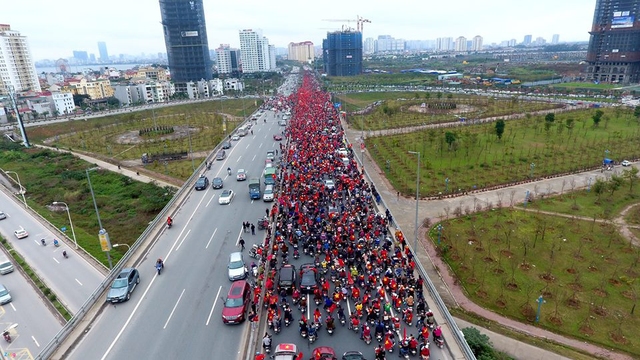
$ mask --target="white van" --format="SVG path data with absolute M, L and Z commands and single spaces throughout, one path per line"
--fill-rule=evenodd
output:
M 0 254 L 0 274 L 4 275 L 10 273 L 14 271 L 14 267 L 12 263 L 4 254 Z
M 264 190 L 263 197 L 263 201 L 266 202 L 270 202 L 274 200 L 274 186 L 272 185 L 266 185 Z

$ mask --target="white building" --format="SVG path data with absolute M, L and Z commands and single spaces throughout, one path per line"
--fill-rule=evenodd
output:
M 467 40 L 465 37 L 461 36 L 457 38 L 455 42 L 455 49 L 453 49 L 457 52 L 466 52 L 467 50 Z
M 4 94 L 8 94 L 10 85 L 16 92 L 23 92 L 27 91 L 38 92 L 42 91 L 40 85 L 28 44 L 26 36 L 22 36 L 18 31 L 11 30 L 10 25 L 0 24 L 0 95 Z
M 551 45 L 552 44 L 559 44 L 559 36 L 561 35 L 557 34 L 553 34 L 552 37 Z
M 292 60 L 304 63 L 310 63 L 314 58 L 314 47 L 313 42 L 309 41 L 305 41 L 296 43 L 292 42 L 288 44 L 288 60 Z
M 70 92 L 52 92 L 49 97 L 52 104 L 53 110 L 52 115 L 60 115 L 71 114 L 75 110 L 75 106 L 73 98 L 73 94 Z
M 363 49 L 364 54 L 373 54 L 375 51 L 375 40 L 372 38 L 370 37 L 365 39 Z
M 168 81 L 162 82 L 151 82 L 136 84 L 114 85 L 114 96 L 120 101 L 122 106 L 127 106 L 145 103 L 160 103 L 168 101 L 175 92 L 174 84 Z
M 451 37 L 445 37 L 443 38 L 437 38 L 436 41 L 436 50 L 439 51 L 449 51 L 453 49 L 453 41 Z
M 268 39 L 262 36 L 261 31 L 257 30 L 246 29 L 239 32 L 240 42 L 241 64 L 243 73 L 248 73 L 269 71 L 275 69 L 275 48 L 269 45 Z
M 241 55 L 239 49 L 232 48 L 227 44 L 221 44 L 219 48 L 215 50 L 217 60 L 218 74 L 228 74 L 240 71 Z
M 478 35 L 472 39 L 472 45 L 471 50 L 477 52 L 482 51 L 483 49 L 483 37 Z

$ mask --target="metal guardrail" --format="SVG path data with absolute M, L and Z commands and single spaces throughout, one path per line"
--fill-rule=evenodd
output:
M 443 315 L 453 334 L 454 339 L 463 352 L 466 359 L 473 360 L 477 359 L 466 341 L 463 334 L 450 313 L 446 305 L 440 296 L 435 286 L 428 275 L 425 269 L 420 261 L 415 261 L 420 274 L 425 281 L 427 289 L 434 300 L 437 307 Z M 361 167 L 366 177 L 371 184 L 374 184 L 360 157 L 354 155 L 354 156 Z M 417 249 L 413 249 L 413 246 L 407 242 L 407 244 L 411 251 L 414 259 L 417 259 Z M 383 198 L 381 198 L 382 205 L 387 209 L 391 210 L 387 205 Z M 352 145 L 346 136 L 343 137 L 348 144 Z M 402 231 L 400 227 L 396 224 L 396 228 Z M 379 208 L 376 204 L 375 206 Z
M 49 342 L 43 348 L 36 358 L 36 360 L 42 360 L 50 358 L 57 349 L 60 344 L 65 341 L 79 323 L 93 306 L 101 295 L 109 286 L 122 269 L 133 257 L 136 252 L 143 244 L 148 237 L 152 236 L 158 225 L 163 226 L 167 214 L 171 212 L 173 207 L 185 199 L 191 189 L 191 185 L 199 177 L 201 173 L 206 167 L 207 156 L 205 163 L 204 161 L 185 182 L 169 202 L 160 212 L 120 260 L 116 263 L 111 271 L 83 304 L 78 311 Z M 220 143 L 212 151 L 210 156 L 216 153 L 222 147 Z M 253 113 L 248 117 L 246 117 L 242 123 L 238 124 L 237 128 L 250 120 Z

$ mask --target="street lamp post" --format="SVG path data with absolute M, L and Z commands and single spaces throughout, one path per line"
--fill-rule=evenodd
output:
M 130 250 L 130 245 L 126 244 L 114 244 L 111 246 L 115 248 L 116 247 L 125 246 L 127 247 L 127 251 Z
M 543 298 L 543 297 L 541 294 L 538 299 L 536 301 L 538 304 L 537 312 L 535 322 L 538 323 L 539 321 L 541 310 L 541 308 L 542 304 L 546 302 Z
M 445 179 L 445 193 L 448 193 L 448 189 L 449 179 L 448 177 L 446 178 Z
M 531 163 L 530 166 L 531 171 L 530 178 L 533 178 L 534 173 L 535 163 Z
M 99 237 L 103 251 L 106 252 L 110 270 L 112 267 L 112 262 L 110 254 L 110 250 L 111 246 L 108 235 L 107 231 L 103 227 L 101 221 L 93 188 L 91 182 L 89 174 L 89 170 L 94 170 L 98 168 L 92 168 L 90 169 L 86 169 L 86 173 L 91 194 L 99 225 L 100 230 L 99 231 Z
M 590 190 L 592 179 L 593 178 L 589 177 L 587 183 L 587 192 L 590 192 Z
M 58 201 L 53 202 L 53 205 L 64 205 L 67 213 L 70 224 L 71 230 L 75 245 L 75 249 L 78 249 L 78 246 L 76 237 L 70 214 L 70 211 L 67 203 Z
M 438 232 L 438 246 L 440 246 L 442 234 L 443 227 L 442 224 L 438 224 L 437 228 Z
M 420 160 L 421 156 L 420 152 L 408 151 L 408 153 L 412 154 L 417 155 L 417 166 L 416 189 L 416 202 L 415 219 L 414 250 L 417 256 L 418 246 L 418 227 L 419 205 L 419 201 L 420 179 Z
M 17 172 L 13 171 L 5 171 L 6 174 L 11 173 L 15 174 L 17 178 L 18 185 L 19 185 L 21 195 L 26 208 L 27 207 L 28 207 L 24 193 L 25 193 L 25 189 L 24 188 L 21 184 L 19 176 Z

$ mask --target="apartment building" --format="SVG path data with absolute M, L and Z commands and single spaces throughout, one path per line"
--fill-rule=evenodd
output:
M 17 31 L 11 29 L 10 25 L 6 24 L 0 24 L 0 95 L 5 95 L 9 93 L 10 86 L 16 93 L 29 91 L 34 92 L 40 92 L 41 88 L 34 64 L 28 44 L 27 37 L 22 35 Z
M 87 95 L 93 100 L 108 98 L 114 96 L 114 90 L 110 83 L 110 80 L 106 79 L 87 80 L 87 79 L 83 77 L 80 79 L 76 79 L 68 80 L 65 86 L 66 88 L 75 94 Z
M 262 36 L 262 32 L 259 30 L 246 29 L 239 32 L 240 42 L 240 48 L 242 72 L 247 73 L 262 72 L 275 70 L 276 66 L 275 61 L 275 47 L 271 45 L 266 37 Z
M 232 48 L 227 44 L 222 44 L 215 51 L 217 59 L 217 68 L 219 74 L 229 74 L 239 72 L 241 68 L 240 64 L 241 62 L 241 55 L 239 49 Z

